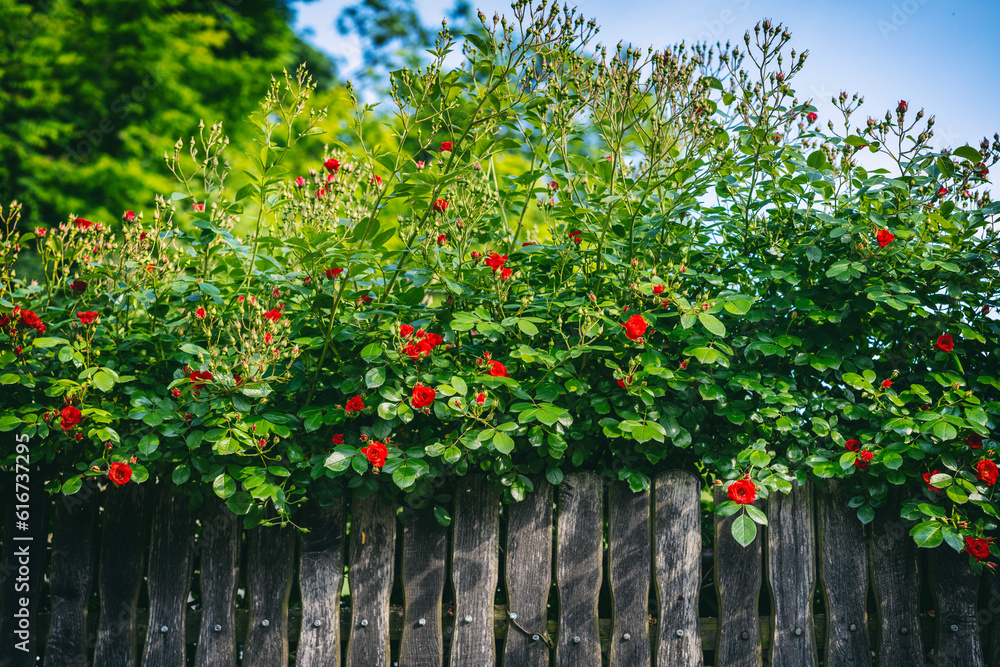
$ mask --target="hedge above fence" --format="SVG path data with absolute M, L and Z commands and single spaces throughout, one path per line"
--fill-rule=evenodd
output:
M 892 486 L 906 486 L 913 499 L 903 506 L 920 546 L 949 545 L 984 561 L 995 548 L 985 536 L 994 528 L 998 400 L 998 320 L 989 313 L 999 288 L 997 208 L 985 187 L 1000 153 L 1000 138 L 943 152 L 930 149 L 933 120 L 902 101 L 882 118 L 851 127 L 863 99 L 843 93 L 832 100 L 841 117 L 822 128 L 811 100 L 797 100 L 790 85 L 806 58 L 788 49 L 789 31 L 765 21 L 746 34 L 746 48 L 679 46 L 662 51 L 590 47 L 595 24 L 545 5 L 516 2 L 513 21 L 482 18 L 482 29 L 459 42 L 444 29 L 426 68 L 392 73 L 392 116 L 355 101 L 353 123 L 335 128 L 308 102 L 313 86 L 304 70 L 275 82 L 254 119 L 260 133 L 252 173 L 229 178 L 222 127 L 212 126 L 165 158 L 182 186 L 149 214 L 126 212 L 120 225 L 74 218 L 51 229 L 20 230 L 17 204 L 6 213 L 1 305 L 4 429 L 29 435 L 32 463 L 46 468 L 51 490 L 73 493 L 87 476 L 107 476 L 118 485 L 166 474 L 198 496 L 210 488 L 254 525 L 271 503 L 283 517 L 308 495 L 329 502 L 339 476 L 363 492 L 403 493 L 412 505 L 432 505 L 446 524 L 452 479 L 475 469 L 497 484 L 508 501 L 522 499 L 537 474 L 559 485 L 565 470 L 585 468 L 644 490 L 658 471 L 681 466 L 728 485 L 734 535 L 747 544 L 766 518 L 749 503 L 812 478 L 848 478 L 859 519 L 870 522 Z M 336 137 L 310 174 L 287 174 L 280 164 L 297 142 L 327 129 Z M 13 269 L 19 250 L 36 252 L 45 276 L 19 279 Z M 444 67 L 445 55 L 461 44 L 466 58 L 460 68 Z M 373 117 L 390 129 L 374 144 Z

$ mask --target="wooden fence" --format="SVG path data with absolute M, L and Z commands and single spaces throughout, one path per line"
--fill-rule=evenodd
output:
M 541 482 L 527 500 L 501 510 L 494 491 L 472 477 L 456 490 L 451 528 L 442 528 L 428 512 L 387 506 L 374 498 L 352 498 L 331 508 L 303 511 L 301 520 L 310 533 L 268 526 L 248 530 L 219 503 L 210 501 L 195 517 L 186 500 L 168 485 L 131 485 L 51 501 L 33 490 L 29 522 L 22 524 L 19 506 L 7 503 L 0 605 L 0 665 L 61 667 L 92 664 L 100 667 L 211 665 L 276 666 L 526 666 L 742 666 L 945 665 L 973 667 L 990 663 L 1000 667 L 1000 588 L 994 578 L 972 575 L 965 557 L 944 547 L 919 554 L 894 508 L 886 508 L 866 530 L 835 487 L 805 488 L 758 503 L 771 523 L 745 550 L 728 535 L 730 518 L 714 519 L 714 550 L 704 559 L 699 479 L 679 471 L 657 477 L 650 493 L 634 494 L 623 485 L 606 485 L 589 473 L 570 474 L 558 488 Z

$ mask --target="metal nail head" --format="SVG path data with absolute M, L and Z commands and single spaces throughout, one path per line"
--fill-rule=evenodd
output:
M 313 625 L 313 626 L 317 628 L 321 626 L 321 621 L 319 620 L 314 620 Z
M 516 620 L 517 618 L 517 614 L 513 612 L 512 611 L 509 615 L 509 618 L 512 620 Z
M 624 641 L 628 641 L 632 638 L 631 637 L 629 633 L 625 633 L 624 635 L 623 633 L 623 639 Z
M 168 626 L 164 625 L 165 626 L 161 626 L 160 631 L 161 633 L 165 633 L 168 632 Z
M 750 636 L 749 632 L 745 631 L 744 630 L 741 634 L 741 638 L 744 640 L 748 640 Z
M 906 627 L 902 627 L 901 629 L 900 627 L 900 634 L 905 635 L 908 633 L 908 629 Z
M 268 627 L 269 625 L 269 620 L 265 619 L 264 619 L 261 624 L 264 627 Z
M 366 627 L 368 624 L 368 620 L 366 619 L 362 619 L 360 624 L 362 627 Z
M 852 623 L 852 624 L 849 625 L 849 629 L 852 633 L 853 632 L 857 631 L 858 627 L 857 625 Z
M 803 631 L 802 630 L 801 628 L 795 628 L 794 633 L 797 636 L 801 636 Z
M 453 629 L 452 627 L 448 627 L 446 630 L 446 634 L 450 635 L 453 634 Z
M 472 622 L 473 618 L 471 615 L 469 615 L 464 617 L 464 622 L 467 623 L 467 624 Z
M 578 636 L 574 636 L 573 641 L 573 643 L 578 644 L 581 642 L 581 638 Z
M 221 625 L 217 624 L 214 627 L 214 631 L 216 632 L 220 632 L 222 628 Z
M 533 634 L 532 637 L 532 641 L 538 641 L 540 637 L 539 635 L 535 634 Z
M 418 621 L 418 625 L 420 626 L 424 626 L 426 623 L 426 619 L 422 618 L 421 617 Z
M 950 628 L 952 632 L 957 632 L 959 629 L 958 625 L 951 625 Z
M 682 637 L 684 634 L 684 630 L 682 629 L 678 629 L 675 633 L 677 637 Z

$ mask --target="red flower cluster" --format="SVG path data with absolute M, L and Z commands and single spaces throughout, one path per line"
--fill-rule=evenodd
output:
M 975 469 L 977 470 L 976 478 L 983 482 L 988 486 L 995 486 L 998 476 L 998 468 L 995 463 L 987 459 L 983 459 L 976 463 Z
M 98 314 L 94 311 L 86 311 L 84 312 L 78 312 L 77 316 L 82 324 L 86 326 L 92 324 L 97 320 Z
M 858 453 L 858 457 L 853 464 L 859 469 L 866 470 L 869 468 L 870 461 L 874 458 L 873 452 L 865 450 Z
M 581 235 L 582 237 L 582 230 L 574 230 L 567 235 L 575 244 L 580 244 L 582 240 Z
M 966 545 L 965 552 L 974 557 L 978 561 L 986 560 L 990 554 L 990 542 L 993 538 L 983 538 L 965 537 Z
M 487 256 L 484 260 L 484 264 L 492 269 L 494 273 L 499 269 L 502 269 L 508 257 L 507 255 L 501 255 L 495 252 Z
M 954 347 L 954 343 L 950 334 L 945 333 L 939 336 L 934 346 L 941 351 L 947 353 L 953 352 Z
M 41 335 L 45 333 L 47 326 L 41 320 L 37 314 L 30 310 L 25 310 L 16 308 L 13 312 L 14 315 L 19 317 L 20 322 L 26 327 L 35 330 L 37 335 Z
M 355 396 L 348 400 L 345 406 L 345 412 L 348 413 L 364 410 L 365 406 L 361 397 L 359 396 Z
M 211 372 L 207 371 L 191 371 L 187 377 L 192 383 L 193 389 L 198 390 L 202 389 L 204 386 L 204 382 L 213 380 L 213 376 Z
M 276 309 L 272 309 L 264 313 L 262 316 L 272 322 L 277 322 L 282 316 L 280 311 Z
M 60 415 L 61 419 L 60 424 L 61 428 L 65 431 L 70 430 L 78 425 L 82 419 L 82 414 L 80 410 L 74 406 L 66 406 L 61 410 Z
M 342 268 L 327 268 L 324 272 L 328 279 L 334 279 L 341 274 L 345 270 Z
M 78 295 L 83 293 L 87 287 L 87 282 L 80 280 L 75 280 L 70 286 L 73 293 Z
M 752 480 L 743 478 L 734 482 L 728 487 L 727 492 L 728 497 L 734 502 L 740 504 L 752 504 L 757 498 L 757 493 L 755 485 Z
M 627 336 L 630 340 L 637 341 L 641 341 L 649 325 L 641 315 L 633 314 L 623 325 Z
M 424 386 L 419 382 L 413 387 L 411 398 L 411 404 L 413 408 L 418 409 L 429 407 L 433 402 L 436 396 L 436 392 L 433 388 Z
M 432 333 L 428 333 L 421 329 L 415 331 L 411 325 L 404 324 L 400 326 L 400 334 L 404 339 L 412 337 L 415 338 L 402 351 L 414 360 L 424 357 L 429 356 L 432 350 L 442 343 L 443 339 L 438 334 Z
M 446 212 L 449 206 L 449 202 L 444 199 L 437 199 L 433 205 L 433 210 L 436 212 L 442 213 Z
M 74 218 L 73 222 L 77 229 L 86 230 L 90 229 L 94 224 L 93 222 L 83 218 Z
M 880 247 L 884 247 L 888 245 L 894 241 L 895 237 L 892 233 L 887 230 L 879 230 L 877 234 L 877 242 Z
M 365 447 L 360 450 L 366 457 L 375 469 L 379 469 L 384 466 L 388 453 L 386 445 L 374 440 L 371 444 Z

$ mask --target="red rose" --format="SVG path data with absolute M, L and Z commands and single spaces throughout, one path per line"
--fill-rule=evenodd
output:
M 976 558 L 977 561 L 981 561 L 987 559 L 990 554 L 990 547 L 989 542 L 985 539 L 981 538 L 965 537 L 966 545 L 965 552 Z
M 988 486 L 994 486 L 998 477 L 998 468 L 995 463 L 987 459 L 983 459 L 976 463 L 975 467 L 977 471 L 976 478 L 983 482 Z
M 652 293 L 658 295 L 662 294 L 664 291 L 664 287 L 661 285 L 654 285 L 652 289 Z
M 413 360 L 428 356 L 433 348 L 426 339 L 423 340 L 415 341 L 406 346 L 402 351 Z
M 861 445 L 860 441 L 852 438 L 847 440 L 845 444 L 845 447 L 848 451 L 857 452 L 860 450 Z
M 513 272 L 513 270 L 509 268 L 503 268 L 501 271 L 501 278 L 502 280 L 506 280 L 510 278 Z
M 331 158 L 326 160 L 323 164 L 330 174 L 335 174 L 339 169 L 340 165 L 339 161 L 333 158 Z
M 411 402 L 412 408 L 419 409 L 430 406 L 433 402 L 436 396 L 436 392 L 433 388 L 424 386 L 417 382 L 412 391 Z
M 954 348 L 954 343 L 950 334 L 945 333 L 938 338 L 935 344 L 936 348 L 946 353 L 952 352 Z
M 281 312 L 276 309 L 272 309 L 264 313 L 263 317 L 273 322 L 277 322 L 281 317 Z
M 359 304 L 368 304 L 373 301 L 373 297 L 367 294 L 362 294 L 358 299 Z
M 453 149 L 453 142 L 449 141 L 445 141 L 441 143 L 440 150 L 442 152 L 451 152 Z
M 110 464 L 108 475 L 109 480 L 119 487 L 129 482 L 132 475 L 132 470 L 128 464 L 121 462 L 115 462 Z
M 295 178 L 295 183 L 297 187 L 301 188 L 305 186 L 305 179 L 300 176 Z
M 984 163 L 980 162 L 975 165 L 975 172 L 979 177 L 984 178 L 988 175 L 989 171 L 987 167 L 986 167 Z
M 450 203 L 444 199 L 437 199 L 433 205 L 433 210 L 442 213 L 446 211 Z
M 86 290 L 87 286 L 87 282 L 80 280 L 75 280 L 70 286 L 72 291 L 76 294 L 82 294 Z
M 949 194 L 949 190 L 943 186 L 941 186 L 936 193 L 937 196 L 941 197 L 945 196 Z
M 508 377 L 507 369 L 505 367 L 501 362 L 494 360 L 490 360 L 487 362 L 489 367 L 488 370 L 489 375 L 496 377 Z
M 381 186 L 383 181 L 381 177 L 377 175 L 373 176 L 370 182 L 372 185 Z
M 972 449 L 981 449 L 983 445 L 983 439 L 980 435 L 975 433 L 971 433 L 965 438 L 964 442 Z
M 203 203 L 194 203 L 192 206 L 194 211 L 199 212 L 203 212 L 205 208 L 205 204 Z
M 640 340 L 645 333 L 649 325 L 641 315 L 634 314 L 622 325 L 625 329 L 627 337 L 631 340 Z
M 879 230 L 877 234 L 877 241 L 880 247 L 884 247 L 888 245 L 894 241 L 895 237 L 892 233 L 887 230 Z
M 172 395 L 175 399 L 180 397 L 181 393 L 180 389 L 174 388 L 171 392 Z
M 740 504 L 752 504 L 757 499 L 757 494 L 755 486 L 752 480 L 746 479 L 741 479 L 734 482 L 728 487 L 727 492 L 728 497 L 734 502 Z
M 406 338 L 413 334 L 414 331 L 414 327 L 408 324 L 402 324 L 399 328 L 399 333 L 401 337 Z
M 77 229 L 81 229 L 86 230 L 93 226 L 93 222 L 83 218 L 74 218 L 73 221 Z
M 521 247 L 527 247 L 537 245 L 535 242 L 525 241 L 527 242 L 523 242 Z
M 332 279 L 336 278 L 339 274 L 343 272 L 344 268 L 329 268 L 324 271 L 328 279 Z
M 127 222 L 133 222 L 137 217 L 135 213 L 130 210 L 126 210 L 123 215 L 123 219 Z
M 904 100 L 900 100 L 898 105 L 896 111 L 901 114 L 906 112 L 908 108 L 908 103 Z
M 20 320 L 26 327 L 34 329 L 37 331 L 40 329 L 44 330 L 44 325 L 37 314 L 30 310 L 20 310 Z
M 870 451 L 865 450 L 858 453 L 858 457 L 855 461 L 854 464 L 858 469 L 865 470 L 869 468 L 870 461 L 874 458 L 874 454 Z
M 931 472 L 923 474 L 923 478 L 926 484 L 928 489 L 934 492 L 940 492 L 944 489 L 937 488 L 931 485 L 931 479 L 934 475 L 939 474 L 940 471 L 936 470 L 931 471 Z
M 349 399 L 345 407 L 345 412 L 350 413 L 356 411 L 362 411 L 365 407 L 362 399 L 360 396 L 356 396 Z
M 886 389 L 891 387 L 893 382 L 889 379 L 885 379 L 881 384 L 881 388 Z
M 499 269 L 503 268 L 505 262 L 508 258 L 507 255 L 501 255 L 495 252 L 489 255 L 484 261 L 485 265 L 493 269 L 494 273 Z
M 201 319 L 205 318 L 206 314 L 204 307 L 199 307 L 195 312 L 195 316 L 199 319 Z
M 77 426 L 80 422 L 82 418 L 82 414 L 80 410 L 74 406 L 66 406 L 60 411 L 61 419 L 60 426 L 65 432 Z
M 340 445 L 344 444 L 343 438 L 343 434 L 334 434 L 332 437 L 332 443 L 336 445 Z
M 384 466 L 388 453 L 386 445 L 374 440 L 372 444 L 365 447 L 360 450 L 366 457 L 373 467 L 377 469 Z
M 807 115 L 807 121 L 810 123 L 816 122 L 818 118 L 818 117 L 817 113 L 813 112 L 809 112 Z
M 323 198 L 326 194 L 326 192 L 327 192 L 325 188 L 322 188 L 318 189 L 314 192 L 315 198 L 319 199 Z
M 208 381 L 213 380 L 213 376 L 211 372 L 207 371 L 191 371 L 187 378 L 192 382 L 193 389 L 198 390 L 204 387 L 204 381 Z
M 477 405 L 482 406 L 485 402 L 486 398 L 486 394 L 483 392 L 478 392 L 475 399 Z
M 440 345 L 443 341 L 442 337 L 435 333 L 427 333 L 425 338 L 426 342 L 432 349 Z

